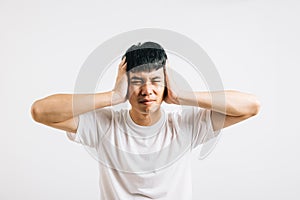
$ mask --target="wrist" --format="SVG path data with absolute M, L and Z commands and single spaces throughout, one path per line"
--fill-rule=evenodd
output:
M 194 93 L 194 92 L 181 91 L 179 96 L 177 96 L 177 101 L 179 105 L 196 106 L 198 106 L 198 102 L 195 94 Z
M 122 103 L 124 103 L 126 100 L 126 98 L 122 97 L 119 93 L 113 90 L 114 91 L 110 91 L 111 101 L 111 106 L 116 105 Z

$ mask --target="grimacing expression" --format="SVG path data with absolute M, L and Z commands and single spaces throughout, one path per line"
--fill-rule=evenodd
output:
M 149 72 L 129 72 L 128 77 L 129 81 L 128 94 L 128 99 L 133 109 L 141 113 L 147 114 L 155 111 L 160 108 L 160 106 L 163 101 L 163 97 L 165 86 L 165 81 L 164 70 L 165 69 L 161 68 L 157 70 L 153 70 Z

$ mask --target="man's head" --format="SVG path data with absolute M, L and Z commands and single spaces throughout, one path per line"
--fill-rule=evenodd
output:
M 126 56 L 128 81 L 128 98 L 130 103 L 135 110 L 143 113 L 149 113 L 150 111 L 154 111 L 158 109 L 164 98 L 167 94 L 167 90 L 165 87 L 165 66 L 167 58 L 166 52 L 159 44 L 152 42 L 146 42 L 144 43 L 140 43 L 136 45 L 131 46 L 126 52 L 124 56 Z
M 130 72 L 143 71 L 148 71 L 156 70 L 160 68 L 165 66 L 167 58 L 166 52 L 165 51 L 159 44 L 152 42 L 146 42 L 144 43 L 139 43 L 136 45 L 132 45 L 126 52 L 124 56 L 126 56 L 127 68 L 127 72 L 132 71 Z

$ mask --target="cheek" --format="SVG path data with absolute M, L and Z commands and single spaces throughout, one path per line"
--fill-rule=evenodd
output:
M 138 94 L 138 89 L 134 88 L 136 87 L 130 86 L 129 85 L 128 92 L 128 98 L 131 99 L 136 98 L 136 97 Z
M 160 87 L 157 89 L 157 93 L 160 98 L 163 98 L 164 93 L 165 89 L 165 87 Z

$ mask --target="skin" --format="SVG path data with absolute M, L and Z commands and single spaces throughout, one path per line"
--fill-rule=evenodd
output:
M 149 72 L 137 72 L 135 73 L 129 72 L 129 86 L 128 90 L 129 96 L 129 101 L 132 107 L 130 111 L 130 115 L 134 122 L 138 124 L 143 126 L 147 126 L 151 125 L 157 121 L 158 121 L 161 115 L 160 106 L 163 101 L 163 95 L 165 86 L 164 81 L 165 80 L 163 68 Z
M 164 72 L 163 68 L 149 72 L 139 72 L 135 73 L 129 72 L 127 77 L 126 70 L 127 65 L 125 56 L 119 65 L 117 78 L 113 90 L 104 93 L 86 94 L 55 94 L 39 100 L 33 103 L 31 113 L 34 120 L 40 123 L 59 129 L 71 132 L 76 133 L 78 125 L 78 115 L 97 109 L 119 104 L 129 100 L 132 107 L 130 111 L 130 115 L 134 122 L 142 126 L 148 126 L 152 125 L 159 120 L 161 113 L 160 106 L 163 101 L 170 104 L 197 106 L 202 108 L 211 110 L 212 114 L 212 122 L 214 130 L 219 130 L 249 118 L 255 115 L 259 112 L 260 106 L 259 102 L 254 95 L 231 90 L 208 92 L 191 92 L 180 89 L 174 80 L 171 80 L 168 63 Z M 168 90 L 168 95 L 163 100 L 163 95 L 165 86 L 165 82 Z M 76 108 L 73 108 L 74 101 L 76 101 Z M 150 102 L 143 102 L 146 100 L 154 100 Z M 225 103 L 221 100 L 225 97 Z

